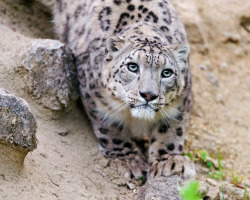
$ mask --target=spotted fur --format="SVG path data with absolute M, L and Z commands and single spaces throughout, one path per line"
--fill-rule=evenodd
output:
M 171 3 L 167 0 L 57 0 L 54 12 L 56 29 L 60 38 L 73 52 L 76 58 L 81 97 L 87 113 L 91 121 L 95 134 L 99 141 L 99 149 L 110 161 L 111 166 L 117 168 L 119 173 L 128 178 L 134 177 L 139 178 L 144 172 L 148 171 L 148 178 L 153 178 L 178 174 L 186 178 L 195 175 L 194 164 L 186 157 L 181 155 L 182 153 L 189 115 L 191 100 L 191 79 L 189 67 L 189 47 L 183 25 L 180 21 Z M 147 156 L 143 155 L 134 138 L 149 138 L 150 145 Z

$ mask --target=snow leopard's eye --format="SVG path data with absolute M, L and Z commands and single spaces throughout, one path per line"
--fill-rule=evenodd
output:
M 173 72 L 171 69 L 167 69 L 163 70 L 161 74 L 163 78 L 168 78 L 172 76 Z
M 135 63 L 128 63 L 127 66 L 128 70 L 132 72 L 137 73 L 139 70 L 139 66 Z

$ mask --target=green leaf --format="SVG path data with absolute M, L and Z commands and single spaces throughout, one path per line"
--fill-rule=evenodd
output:
M 146 175 L 142 175 L 139 179 L 141 181 L 141 185 L 144 185 L 146 183 L 147 179 Z
M 219 180 L 222 180 L 223 176 L 223 172 L 221 171 L 216 170 L 218 171 L 216 171 L 217 177 Z
M 207 161 L 207 165 L 209 169 L 212 169 L 213 165 L 210 161 Z
M 222 157 L 221 159 L 220 149 L 218 149 L 218 165 L 219 171 L 222 171 L 223 170 Z
M 193 156 L 189 151 L 188 153 L 184 153 L 181 155 L 186 156 L 187 156 L 191 159 L 189 160 L 193 160 Z
M 207 155 L 208 157 L 208 152 L 207 152 L 203 150 L 199 152 L 201 153 L 200 154 L 204 162 L 208 161 L 206 159 Z
M 203 198 L 203 197 L 200 192 L 199 189 L 200 185 L 199 187 L 199 182 L 195 181 L 191 181 L 188 185 L 183 187 L 184 188 L 181 188 L 180 194 L 183 199 L 184 200 L 199 200 Z

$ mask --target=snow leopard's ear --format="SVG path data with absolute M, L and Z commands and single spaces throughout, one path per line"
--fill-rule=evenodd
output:
M 106 48 L 108 53 L 107 56 L 107 60 L 112 60 L 113 56 L 112 56 L 114 52 L 115 52 L 119 51 L 124 45 L 125 43 L 126 42 L 117 36 L 111 36 L 107 38 L 106 43 Z
M 185 43 L 178 45 L 172 48 L 171 49 L 171 50 L 173 53 L 176 59 L 178 65 L 182 68 L 186 67 L 185 66 L 186 61 L 187 63 L 187 59 L 189 55 L 190 51 L 190 47 L 188 43 Z

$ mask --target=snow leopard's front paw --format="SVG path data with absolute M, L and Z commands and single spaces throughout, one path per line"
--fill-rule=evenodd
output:
M 147 171 L 147 163 L 143 157 L 144 156 L 142 156 L 138 154 L 134 154 L 132 157 L 131 155 L 127 157 L 108 158 L 109 160 L 109 166 L 112 168 L 117 170 L 119 174 L 120 175 L 128 179 L 130 179 L 134 177 L 136 179 L 138 179 L 144 175 Z
M 195 169 L 195 164 L 188 158 L 190 157 L 179 155 L 165 155 L 165 158 L 162 158 L 160 161 L 156 159 L 155 161 L 151 162 L 148 171 L 148 179 L 152 179 L 161 177 L 165 177 L 173 175 L 179 175 L 185 179 L 193 177 L 196 174 Z

